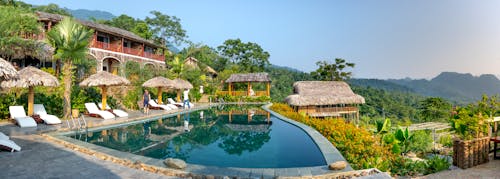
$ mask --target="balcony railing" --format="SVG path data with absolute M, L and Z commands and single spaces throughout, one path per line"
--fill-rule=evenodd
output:
M 120 45 L 113 44 L 104 42 L 96 41 L 93 46 L 93 47 L 102 49 L 116 52 L 121 52 L 120 47 Z
M 131 48 L 127 47 L 121 47 L 120 45 L 103 42 L 98 41 L 94 41 L 92 47 L 117 52 L 128 54 L 132 55 L 139 56 L 156 60 L 160 61 L 164 61 L 164 57 L 163 55 L 155 54 L 148 52 L 143 52 L 142 50 L 138 49 Z
M 161 61 L 164 61 L 164 56 L 162 55 L 152 53 L 148 52 L 144 52 L 144 57 L 153 59 Z
M 141 50 L 127 47 L 123 47 L 123 53 L 134 55 L 138 56 L 142 56 L 139 54 L 141 54 Z

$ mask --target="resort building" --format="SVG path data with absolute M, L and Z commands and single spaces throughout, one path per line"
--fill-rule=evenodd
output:
M 358 105 L 365 103 L 365 99 L 361 96 L 354 93 L 346 82 L 338 81 L 300 81 L 294 83 L 294 94 L 288 96 L 285 100 L 288 104 L 294 108 L 294 110 L 300 113 L 304 113 L 312 117 L 339 117 L 350 120 L 353 119 L 359 119 L 359 110 Z
M 267 73 L 248 73 L 246 74 L 233 74 L 224 82 L 228 84 L 228 91 L 218 91 L 217 93 L 218 95 L 241 96 L 270 96 L 270 85 L 271 81 Z M 265 91 L 261 90 L 254 90 L 252 86 L 253 83 L 265 83 Z M 235 90 L 235 85 L 237 84 L 246 85 L 246 90 L 244 91 L 239 91 Z
M 142 67 L 149 66 L 153 68 L 161 68 L 165 67 L 165 59 L 162 53 L 167 49 L 153 42 L 145 39 L 129 31 L 89 21 L 77 20 L 83 25 L 94 31 L 94 33 L 89 46 L 88 59 L 95 59 L 97 63 L 97 72 L 104 71 L 123 76 L 126 62 L 131 61 L 138 62 Z M 39 40 L 45 39 L 45 33 L 49 31 L 52 27 L 62 20 L 64 16 L 56 14 L 52 14 L 43 12 L 36 12 L 39 22 L 43 23 L 43 27 L 41 35 L 29 37 Z M 41 67 L 55 67 L 51 60 L 29 59 L 21 59 L 16 62 L 22 67 L 30 65 L 35 65 Z
M 204 69 L 202 70 L 205 74 L 205 75 L 211 79 L 213 79 L 217 77 L 218 73 L 211 67 L 207 65 L 203 64 L 193 57 L 189 57 L 184 60 L 184 67 L 188 69 L 192 68 L 197 69 Z

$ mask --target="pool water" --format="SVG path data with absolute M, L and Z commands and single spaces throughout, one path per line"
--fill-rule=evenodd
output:
M 71 137 L 97 145 L 158 159 L 179 158 L 191 164 L 197 164 L 210 166 L 252 168 L 281 168 L 317 166 L 326 165 L 325 159 L 314 141 L 302 129 L 283 121 L 263 110 L 258 106 L 244 105 L 246 106 L 227 105 L 214 107 L 208 109 L 181 114 L 175 116 L 122 127 L 90 132 L 82 135 L 75 135 Z

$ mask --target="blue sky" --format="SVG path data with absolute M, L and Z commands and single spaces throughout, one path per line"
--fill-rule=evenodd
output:
M 356 63 L 353 73 L 355 78 L 431 78 L 444 71 L 452 71 L 477 75 L 486 73 L 500 75 L 500 19 L 500 1 L 440 0 L 425 0 L 413 1 L 401 0 L 349 1 L 318 0 L 314 1 L 282 0 L 199 0 L 195 1 L 183 0 L 140 1 L 134 0 L 26 0 L 25 2 L 38 5 L 52 3 L 72 9 L 84 9 L 108 11 L 116 15 L 124 14 L 141 19 L 149 15 L 152 10 L 179 17 L 182 25 L 186 30 L 190 40 L 196 43 L 203 43 L 213 47 L 219 46 L 227 39 L 236 38 L 257 43 L 271 54 L 270 62 L 277 65 L 287 66 L 308 72 L 317 69 L 315 62 L 321 60 L 334 60 L 334 58 L 343 58 L 350 62 Z

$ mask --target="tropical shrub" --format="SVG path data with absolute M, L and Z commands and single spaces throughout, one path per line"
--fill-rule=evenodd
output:
M 449 134 L 445 135 L 440 136 L 440 137 L 438 142 L 444 146 L 448 147 L 452 147 L 453 145 L 452 136 Z
M 285 104 L 275 104 L 271 105 L 271 109 L 289 118 L 313 127 L 330 141 L 342 154 L 351 165 L 355 169 L 371 168 L 375 167 L 381 170 L 386 171 L 393 167 L 393 163 L 398 157 L 398 155 L 393 154 L 389 146 L 383 146 L 379 143 L 380 139 L 376 136 L 374 136 L 367 130 L 363 128 L 359 128 L 352 124 L 340 119 L 324 119 L 311 118 L 306 115 L 304 115 L 294 112 L 292 108 Z
M 475 109 L 471 109 L 471 107 L 466 108 L 458 108 L 455 115 L 454 114 L 451 120 L 450 120 L 452 128 L 460 138 L 464 140 L 468 140 L 479 137 L 483 137 L 487 135 L 488 129 L 488 124 L 484 121 L 486 117 L 483 117 L 482 113 L 474 113 Z
M 430 131 L 428 130 L 420 130 L 416 131 L 413 131 L 412 138 L 408 146 L 408 150 L 410 151 L 417 152 L 426 152 L 431 151 L 433 138 Z
M 0 93 L 0 119 L 6 119 L 10 118 L 9 113 L 9 106 L 15 105 L 16 101 L 15 95 L 12 93 Z
M 398 158 L 398 159 L 394 161 L 393 166 L 394 167 L 390 170 L 393 175 L 398 176 L 416 176 L 420 174 L 425 173 L 427 169 L 427 164 L 423 161 L 412 161 L 411 159 L 405 158 Z
M 271 98 L 268 96 L 251 97 L 245 96 L 237 96 L 223 95 L 219 95 L 218 94 L 217 99 L 222 99 L 226 102 L 267 102 L 271 101 Z
M 435 173 L 444 170 L 449 169 L 450 165 L 451 165 L 448 159 L 448 158 L 435 155 L 427 160 L 426 162 L 426 166 L 427 168 L 424 173 L 425 174 Z

